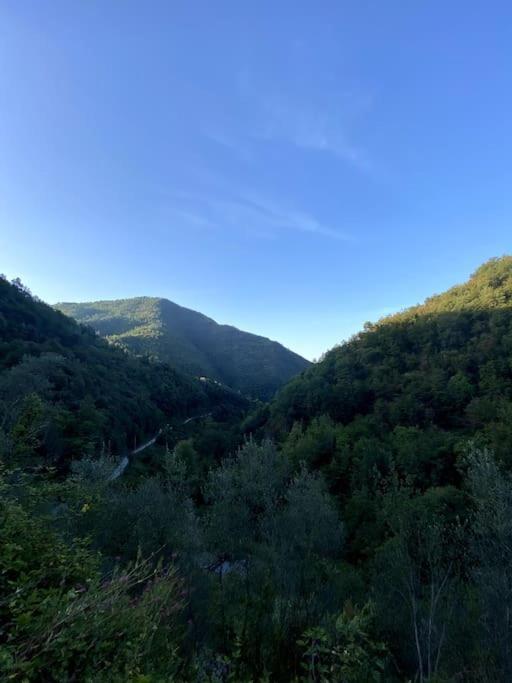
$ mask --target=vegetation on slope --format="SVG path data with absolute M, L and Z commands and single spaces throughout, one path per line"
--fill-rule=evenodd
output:
M 52 471 L 23 467 L 38 448 L 38 411 L 32 408 L 12 422 L 10 402 L 0 404 L 0 486 L 0 675 L 9 680 L 94 680 L 157 683 L 161 681 L 329 683 L 407 683 L 504 683 L 512 679 L 512 590 L 512 494 L 510 426 L 512 363 L 512 258 L 488 262 L 465 285 L 371 326 L 284 388 L 270 405 L 262 407 L 245 420 L 245 432 L 254 434 L 239 450 L 230 454 L 236 429 L 228 420 L 238 416 L 228 405 L 223 429 L 233 432 L 227 440 L 209 420 L 161 449 L 159 461 L 112 482 L 113 460 L 99 450 L 73 464 L 71 475 L 55 477 Z M 92 337 L 106 354 L 121 352 Z M 119 376 L 119 391 L 125 391 L 131 377 Z M 39 306 L 25 297 L 26 315 Z M 46 329 L 38 343 L 53 337 Z
M 248 422 L 251 427 L 264 423 L 263 431 L 282 442 L 284 451 L 295 461 L 305 461 L 313 469 L 320 469 L 327 478 L 331 489 L 344 503 L 353 554 L 358 557 L 374 553 L 376 535 L 383 533 L 375 525 L 375 503 L 379 477 L 387 476 L 394 468 L 423 491 L 436 486 L 458 485 L 460 479 L 459 458 L 470 440 L 478 447 L 491 449 L 508 468 L 512 463 L 512 257 L 493 260 L 481 267 L 467 283 L 428 300 L 425 304 L 384 319 L 328 353 L 324 360 L 287 385 L 270 405 Z
M 135 358 L 97 337 L 93 331 L 34 298 L 19 282 L 12 284 L 0 278 L 0 404 L 2 409 L 4 440 L 7 433 L 12 434 L 8 447 L 13 456 L 33 453 L 47 462 L 58 462 L 101 452 L 119 454 L 167 424 L 181 423 L 186 417 L 208 412 L 218 415 L 240 412 L 247 405 L 243 398 L 212 383 L 200 382 L 181 374 L 166 364 Z
M 144 355 L 166 362 L 181 371 L 194 376 L 204 376 L 219 381 L 249 397 L 269 399 L 281 385 L 310 365 L 306 360 L 277 343 L 266 338 L 241 331 L 231 326 L 218 324 L 208 317 L 167 300 L 158 298 L 141 297 L 132 299 L 86 303 L 61 303 L 56 306 L 59 310 L 83 323 L 88 325 L 111 341 L 121 345 L 139 355 Z
M 392 438 L 412 447 L 416 436 L 429 437 L 430 462 L 423 464 L 434 470 L 451 468 L 449 453 L 456 454 L 458 444 L 472 437 L 479 443 L 493 448 L 501 458 L 507 459 L 512 447 L 512 433 L 509 429 L 512 392 L 512 257 L 490 261 L 477 271 L 468 283 L 428 300 L 425 304 L 384 319 L 375 325 L 367 324 L 365 330 L 346 343 L 330 351 L 322 361 L 288 384 L 273 401 L 268 412 L 268 428 L 275 434 L 285 435 L 296 423 L 295 436 L 300 425 L 306 429 L 317 417 L 342 428 L 347 447 L 366 438 L 380 442 Z M 398 457 L 400 448 L 396 443 L 392 453 Z
M 345 557 L 367 577 L 379 609 L 381 635 L 392 645 L 397 662 L 423 680 L 438 680 L 439 665 L 454 676 L 458 666 L 481 666 L 492 674 L 480 680 L 505 680 L 510 663 L 495 640 L 488 663 L 483 665 L 471 647 L 479 648 L 486 637 L 467 613 L 458 617 L 470 620 L 473 630 L 465 634 L 467 653 L 456 652 L 458 636 L 451 621 L 456 605 L 445 591 L 447 584 L 457 600 L 475 600 L 475 615 L 481 626 L 489 620 L 491 607 L 473 584 L 481 569 L 474 555 L 486 544 L 498 553 L 498 544 L 483 531 L 484 540 L 472 538 L 468 528 L 477 496 L 468 492 L 480 476 L 489 508 L 495 509 L 511 496 L 509 477 L 497 473 L 495 461 L 504 472 L 512 470 L 512 257 L 488 261 L 464 284 L 415 307 L 366 326 L 364 331 L 332 351 L 319 363 L 285 386 L 270 405 L 262 408 L 246 422 L 246 428 L 277 439 L 285 456 L 294 464 L 322 474 L 338 500 L 346 528 Z M 433 615 L 427 592 L 441 590 L 437 600 L 447 603 Z M 439 655 L 435 673 L 426 653 L 435 647 Z M 500 624 L 508 638 L 512 635 L 504 617 Z M 490 481 L 500 479 L 499 491 L 493 492 Z M 431 631 L 428 636 L 422 630 L 429 619 Z M 499 533 L 509 533 L 501 512 L 499 517 L 505 525 Z M 511 572 L 503 572 L 499 580 L 508 580 Z M 388 587 L 378 576 L 388 576 Z M 388 620 L 386 610 L 392 610 L 393 620 Z M 445 609 L 441 624 L 434 624 Z M 485 560 L 499 563 L 497 556 Z M 414 630 L 408 625 L 414 616 Z M 503 601 L 512 606 L 503 592 Z

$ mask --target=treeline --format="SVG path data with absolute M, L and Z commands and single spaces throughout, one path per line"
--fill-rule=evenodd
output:
M 22 453 L 34 453 L 31 465 L 50 464 L 66 468 L 73 459 L 96 453 L 121 454 L 168 424 L 176 427 L 187 417 L 209 412 L 220 422 L 230 421 L 247 407 L 247 402 L 238 394 L 210 382 L 200 382 L 181 374 L 166 364 L 137 358 L 99 338 L 93 331 L 34 298 L 20 282 L 9 283 L 5 278 L 0 278 L 0 405 L 5 445 L 11 459 Z M 13 434 L 12 443 L 5 434 Z
M 508 523 L 503 518 L 510 492 L 509 475 L 512 465 L 512 257 L 491 260 L 477 271 L 468 282 L 411 309 L 366 326 L 362 333 L 328 353 L 322 361 L 288 384 L 270 405 L 264 406 L 246 420 L 246 429 L 275 439 L 287 460 L 321 475 L 338 504 L 346 529 L 345 557 L 379 606 L 390 584 L 394 586 L 394 597 L 378 615 L 379 634 L 389 647 L 401 675 L 422 680 L 510 680 L 510 671 L 505 652 L 511 633 L 505 618 L 492 626 L 490 591 L 502 596 L 499 612 L 504 616 L 510 607 L 507 573 L 490 578 L 489 566 L 504 567 L 500 553 L 506 553 Z M 445 597 L 453 600 L 447 609 L 455 626 L 437 623 L 446 585 L 451 585 Z M 382 571 L 383 583 L 374 583 L 375 571 Z M 396 580 L 388 569 L 396 564 Z M 501 531 L 491 525 L 500 518 Z M 429 642 L 423 645 L 426 628 Z
M 15 422 L 6 418 L 18 403 L 2 402 L 0 456 L 3 463 L 1 483 L 0 672 L 13 680 L 198 681 L 348 682 L 495 683 L 512 680 L 512 500 L 510 415 L 512 395 L 512 258 L 486 263 L 467 284 L 368 328 L 285 387 L 271 403 L 252 410 L 241 424 L 239 405 L 225 398 L 218 421 L 209 417 L 189 431 L 164 439 L 143 464 L 115 483 L 109 479 L 116 462 L 97 443 L 87 450 L 83 440 L 70 471 L 32 466 L 41 454 L 41 430 L 37 411 L 26 411 Z M 23 354 L 0 377 L 22 365 Z M 27 312 L 38 305 L 26 297 Z M 126 392 L 126 377 L 117 388 Z
M 189 443 L 183 443 L 167 456 L 162 473 L 131 483 L 108 483 L 113 463 L 105 458 L 79 461 L 66 481 L 4 469 L 1 476 L 0 523 L 0 671 L 6 680 L 49 681 L 323 681 L 327 682 L 402 681 L 508 681 L 512 673 L 510 612 L 512 576 L 512 480 L 500 471 L 489 452 L 470 451 L 457 506 L 455 492 L 433 489 L 423 494 L 393 477 L 382 486 L 380 519 L 386 538 L 364 566 L 344 560 L 347 541 L 340 509 L 319 475 L 294 467 L 273 445 L 248 443 L 237 455 L 210 469 L 200 487 L 204 501 L 197 503 L 196 455 Z
M 322 472 L 329 486 L 343 507 L 350 543 L 349 554 L 356 561 L 373 554 L 383 537 L 376 516 L 380 498 L 379 481 L 394 472 L 421 492 L 442 487 L 461 488 L 461 460 L 469 442 L 481 449 L 490 449 L 507 470 L 512 465 L 512 258 L 508 257 L 487 263 L 465 284 L 427 301 L 425 305 L 385 319 L 327 354 L 324 360 L 287 385 L 269 406 L 265 406 L 247 421 L 246 429 L 261 432 L 278 440 L 287 456 L 294 462 L 304 462 L 313 470 Z
M 138 297 L 129 299 L 83 303 L 63 303 L 55 305 L 57 309 L 83 323 L 88 324 L 109 340 L 139 355 L 153 358 L 167 363 L 188 375 L 203 376 L 216 380 L 249 397 L 268 401 L 284 383 L 310 365 L 308 361 L 279 344 L 264 337 L 248 333 L 228 325 L 222 325 L 200 313 L 180 306 L 166 299 L 151 297 Z

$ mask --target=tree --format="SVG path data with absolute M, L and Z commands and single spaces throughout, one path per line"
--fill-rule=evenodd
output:
M 474 514 L 471 525 L 472 533 L 472 548 L 474 561 L 472 575 L 477 591 L 477 597 L 480 608 L 480 630 L 478 638 L 482 681 L 512 680 L 512 480 L 510 474 L 501 472 L 490 451 L 473 449 L 468 457 L 467 485 L 474 505 Z
M 41 498 L 56 495 L 55 485 L 45 494 L 45 482 L 24 480 L 22 505 L 15 497 L 21 486 L 19 476 L 14 478 L 14 487 L 10 483 L 11 474 L 0 471 L 0 676 L 1 680 L 52 681 L 59 683 L 72 680 L 154 680 L 171 680 L 182 664 L 180 649 L 183 632 L 179 622 L 184 603 L 181 597 L 182 585 L 172 565 L 164 566 L 139 558 L 133 563 L 107 573 L 101 572 L 101 559 L 83 539 L 68 540 L 47 520 L 36 514 Z
M 229 642 L 236 643 L 251 676 L 261 676 L 264 670 L 271 671 L 276 677 L 293 667 L 296 660 L 296 640 L 307 626 L 318 622 L 326 611 L 335 608 L 337 602 L 334 560 L 339 557 L 343 532 L 337 510 L 320 477 L 302 469 L 293 476 L 287 459 L 269 442 L 259 446 L 250 441 L 238 453 L 211 472 L 204 494 L 209 505 L 207 516 L 207 544 L 213 556 L 211 571 L 217 578 L 216 605 L 222 647 L 227 648 Z
M 388 654 L 386 646 L 371 636 L 374 625 L 374 611 L 372 603 L 368 603 L 360 610 L 355 609 L 349 602 L 335 621 L 334 628 L 316 627 L 307 630 L 298 642 L 303 649 L 303 668 L 306 674 L 300 679 L 308 683 L 367 683 L 388 680 L 383 678 L 387 668 Z
M 407 637 L 409 651 L 415 652 L 416 674 L 420 683 L 436 680 L 443 664 L 443 656 L 453 620 L 454 611 L 460 597 L 458 593 L 462 539 L 462 529 L 457 520 L 451 520 L 444 509 L 443 496 L 434 496 L 432 491 L 422 496 L 411 497 L 412 492 L 407 486 L 396 486 L 388 495 L 384 510 L 392 535 L 378 552 L 376 563 L 377 577 L 375 585 L 375 597 L 380 607 L 380 617 L 390 630 L 395 630 L 395 638 L 400 642 L 397 628 Z

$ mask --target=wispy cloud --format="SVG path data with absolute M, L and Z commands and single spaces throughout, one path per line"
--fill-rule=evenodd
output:
M 234 126 L 214 127 L 210 124 L 202 130 L 205 138 L 228 151 L 245 162 L 252 162 L 254 159 L 254 154 L 248 140 L 244 138 L 241 134 L 237 134 Z
M 249 114 L 248 127 L 244 130 L 236 128 L 239 133 L 249 139 L 286 143 L 301 149 L 330 155 L 364 172 L 372 172 L 373 164 L 368 152 L 357 140 L 355 132 L 372 109 L 374 102 L 374 94 L 368 90 L 356 89 L 343 89 L 332 83 L 322 88 L 309 87 L 306 94 L 303 89 L 286 86 L 279 90 L 269 90 L 267 84 L 261 84 L 253 80 L 250 73 L 242 71 L 237 80 L 237 87 L 241 100 L 245 101 Z
M 374 97 L 370 92 L 353 90 L 339 91 L 311 89 L 306 93 L 285 87 L 280 91 L 268 89 L 268 84 L 261 85 L 253 81 L 247 72 L 242 72 L 237 80 L 236 89 L 238 93 L 237 109 L 230 111 L 218 112 L 216 116 L 210 114 L 202 132 L 205 137 L 245 162 L 252 162 L 266 155 L 266 143 L 288 145 L 297 149 L 331 156 L 361 172 L 372 174 L 375 169 L 370 154 L 358 140 L 356 133 L 373 107 Z
M 267 97 L 262 100 L 263 115 L 260 136 L 269 140 L 281 140 L 303 149 L 329 154 L 363 171 L 371 171 L 372 163 L 367 152 L 353 141 L 350 134 L 350 126 L 346 119 L 354 118 L 354 110 L 359 107 L 362 100 L 352 101 L 350 97 L 339 98 L 323 105 L 310 103 L 305 104 L 280 95 Z M 369 98 L 365 106 L 369 106 Z
M 349 235 L 324 223 L 306 212 L 288 207 L 260 195 L 248 194 L 236 203 L 242 211 L 250 211 L 258 221 L 265 221 L 268 225 L 277 229 L 289 229 L 305 233 L 309 233 L 346 241 L 351 239 Z
M 170 198 L 169 213 L 177 220 L 197 228 L 203 228 L 235 231 L 238 235 L 244 233 L 256 236 L 270 238 L 278 237 L 283 231 L 291 231 L 344 241 L 352 241 L 352 237 L 343 231 L 325 223 L 309 213 L 297 208 L 288 206 L 272 199 L 253 192 L 243 191 L 233 195 L 203 195 L 191 193 L 174 194 Z

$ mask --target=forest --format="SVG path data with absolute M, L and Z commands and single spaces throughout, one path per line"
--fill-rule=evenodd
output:
M 267 402 L 215 381 L 202 381 L 154 356 L 136 354 L 38 300 L 17 280 L 0 279 L 0 680 L 13 681 L 197 682 L 370 683 L 500 683 L 512 679 L 512 256 L 485 262 L 467 282 L 412 308 L 375 322 L 285 383 Z M 112 477 L 121 456 L 158 432 L 156 444 L 131 460 L 123 476 Z
M 166 299 L 151 297 L 141 297 L 130 299 L 84 303 L 57 303 L 55 308 L 78 321 L 91 327 L 111 342 L 139 356 L 152 358 L 169 364 L 179 371 L 196 376 L 206 376 L 250 397 L 269 400 L 280 386 L 309 366 L 309 362 L 280 344 L 263 337 L 239 330 L 231 325 L 221 325 L 205 315 L 178 305 Z

